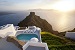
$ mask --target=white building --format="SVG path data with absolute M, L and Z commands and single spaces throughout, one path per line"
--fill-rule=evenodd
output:
M 48 43 L 42 43 L 38 42 L 38 39 L 36 38 L 32 38 L 31 40 L 26 43 L 23 47 L 23 50 L 49 50 L 47 44 Z
M 75 40 L 75 32 L 66 32 L 65 37 Z
M 8 36 L 12 36 L 16 37 L 21 34 L 29 34 L 27 35 L 31 34 L 35 34 L 39 37 L 37 38 L 31 38 L 31 40 L 27 41 L 27 43 L 23 46 L 23 50 L 49 50 L 47 44 L 48 43 L 42 43 L 41 36 L 40 32 L 41 34 L 41 29 L 38 27 L 34 26 L 30 26 L 27 28 L 22 30 L 18 30 L 19 27 L 17 25 L 16 27 L 12 24 L 6 24 L 8 25 L 1 26 L 0 29 L 0 37 L 4 38 Z
M 0 37 L 5 38 L 7 36 L 15 36 L 16 32 L 15 28 L 14 28 L 13 24 L 6 24 L 8 25 L 1 26 L 0 29 Z

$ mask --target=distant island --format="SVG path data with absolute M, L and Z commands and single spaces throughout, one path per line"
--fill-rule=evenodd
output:
M 0 16 L 5 15 L 12 14 L 14 13 L 8 12 L 0 12 Z

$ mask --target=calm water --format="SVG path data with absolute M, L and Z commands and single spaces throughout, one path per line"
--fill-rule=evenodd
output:
M 40 16 L 41 18 L 46 19 L 52 25 L 53 30 L 55 30 L 55 31 L 63 32 L 63 31 L 71 30 L 75 28 L 75 12 L 61 13 L 61 12 L 57 12 L 57 11 L 50 10 L 50 11 L 34 11 L 34 12 L 36 12 L 36 15 Z M 26 18 L 26 16 L 28 16 L 29 15 L 29 11 L 21 11 L 21 12 L 15 12 L 14 14 L 7 14 L 7 15 L 2 15 L 2 16 L 0 16 L 0 25 L 4 25 L 9 23 L 9 24 L 14 24 L 14 25 L 17 25 L 21 21 Z M 33 10 L 32 10 L 33 11 Z
M 35 34 L 21 34 L 17 36 L 17 39 L 20 40 L 31 40 L 29 39 L 36 37 L 37 38 L 39 37 Z
M 1 15 L 0 18 L 0 26 L 3 25 L 8 24 L 12 24 L 16 25 L 21 21 L 26 18 L 27 14 L 28 15 L 30 14 L 27 12 L 13 12 L 13 14 Z

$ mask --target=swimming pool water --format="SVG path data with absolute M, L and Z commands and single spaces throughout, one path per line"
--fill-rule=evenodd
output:
M 29 39 L 36 37 L 37 38 L 39 37 L 35 34 L 21 34 L 17 36 L 17 39 L 20 40 L 27 40 L 25 41 L 31 40 Z

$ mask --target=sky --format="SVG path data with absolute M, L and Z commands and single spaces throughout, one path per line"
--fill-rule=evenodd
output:
M 74 5 L 75 5 L 74 1 L 75 3 L 75 0 L 0 0 L 0 10 L 20 10 L 33 9 L 50 9 L 63 10 L 61 11 L 65 10 L 64 11 L 68 9 L 70 10 L 71 9 L 75 9 Z M 65 7 L 67 8 L 62 8 Z

